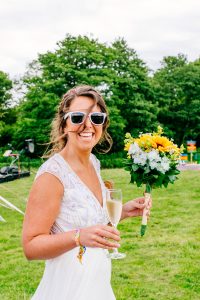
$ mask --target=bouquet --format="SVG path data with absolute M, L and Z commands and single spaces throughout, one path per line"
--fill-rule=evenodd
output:
M 125 137 L 125 151 L 128 151 L 127 156 L 125 169 L 130 171 L 131 177 L 131 183 L 135 183 L 139 187 L 145 184 L 145 192 L 144 194 L 146 207 L 150 199 L 151 195 L 152 188 L 163 187 L 161 186 L 167 187 L 169 183 L 173 183 L 177 179 L 177 175 L 181 172 L 178 170 L 178 166 L 180 159 L 180 154 L 183 150 L 183 145 L 179 148 L 173 141 L 162 135 L 163 131 L 162 127 L 158 126 L 157 132 L 140 134 L 138 138 L 133 138 L 130 133 L 127 133 Z M 143 212 L 141 229 L 140 233 L 142 237 L 145 233 L 147 224 L 147 216 L 148 210 L 145 208 Z

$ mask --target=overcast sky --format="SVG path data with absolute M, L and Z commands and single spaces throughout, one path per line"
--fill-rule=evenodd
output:
M 10 74 L 12 78 L 17 75 L 23 74 L 27 66 L 33 59 L 37 58 L 37 54 L 56 49 L 56 43 L 64 38 L 67 33 L 74 35 L 92 35 L 97 38 L 102 42 L 112 42 L 118 37 L 124 37 L 130 47 L 134 48 L 141 59 L 145 61 L 149 67 L 155 70 L 164 56 L 175 55 L 179 53 L 183 53 L 187 55 L 189 60 L 196 60 L 200 55 L 200 0 L 0 0 L 0 70 Z

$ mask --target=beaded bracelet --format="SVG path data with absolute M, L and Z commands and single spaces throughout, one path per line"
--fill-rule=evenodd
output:
M 80 229 L 76 229 L 75 232 L 75 240 L 76 246 L 80 247 L 79 248 L 79 251 L 77 257 L 78 258 L 80 263 L 82 264 L 82 258 L 86 250 L 86 247 L 82 245 L 81 246 L 80 239 Z

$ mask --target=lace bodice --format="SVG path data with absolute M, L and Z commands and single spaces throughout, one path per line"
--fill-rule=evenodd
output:
M 91 154 L 90 158 L 96 171 L 98 177 L 100 182 L 101 186 L 103 201 L 103 208 L 100 204 L 98 200 L 95 196 L 91 191 L 82 181 L 70 167 L 69 165 L 60 154 L 55 154 L 44 163 L 39 169 L 37 173 L 36 178 L 42 174 L 47 172 L 55 176 L 59 179 L 62 184 L 64 188 L 64 194 L 61 203 L 60 211 L 58 216 L 52 228 L 52 233 L 71 230 L 77 228 L 81 228 L 90 226 L 98 224 L 107 224 L 109 221 L 106 210 L 106 189 L 101 177 L 100 172 L 100 164 L 98 159 L 92 154 Z

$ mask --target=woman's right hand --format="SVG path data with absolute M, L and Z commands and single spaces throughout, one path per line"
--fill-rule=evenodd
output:
M 96 225 L 94 226 L 88 227 L 80 229 L 80 244 L 85 246 L 88 247 L 93 247 L 102 248 L 110 250 L 120 247 L 119 240 L 120 242 L 120 233 L 116 228 L 106 225 Z

